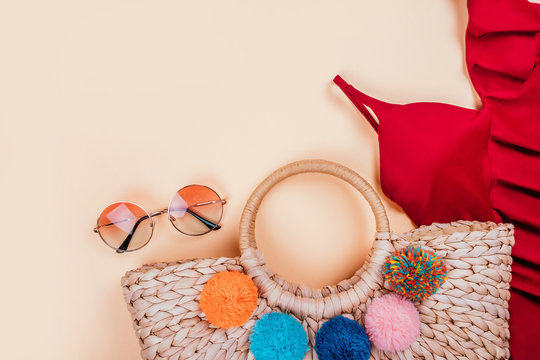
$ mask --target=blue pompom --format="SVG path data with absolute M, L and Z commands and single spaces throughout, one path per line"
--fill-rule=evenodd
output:
M 282 313 L 270 313 L 265 315 L 255 323 L 250 339 L 250 349 L 256 360 L 301 360 L 309 349 L 308 344 L 307 335 L 302 325 L 290 315 Z
M 320 360 L 356 359 L 363 360 L 368 359 L 370 355 L 370 350 L 371 346 L 367 334 L 361 325 L 357 322 L 341 316 L 337 316 L 324 323 L 316 335 L 316 339 L 315 350 Z

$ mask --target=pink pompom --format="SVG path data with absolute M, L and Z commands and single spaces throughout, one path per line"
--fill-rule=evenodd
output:
M 402 351 L 408 348 L 420 335 L 420 316 L 414 304 L 409 300 L 397 294 L 391 293 L 374 299 L 368 309 L 365 316 L 365 327 L 368 335 L 373 345 L 382 350 L 393 352 Z

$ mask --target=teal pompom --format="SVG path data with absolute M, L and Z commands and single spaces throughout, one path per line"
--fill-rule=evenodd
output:
M 250 339 L 250 349 L 256 360 L 301 360 L 309 349 L 308 344 L 307 335 L 302 325 L 294 318 L 290 315 L 282 313 L 270 313 L 265 315 L 255 323 Z
M 436 292 L 439 287 L 443 284 L 447 277 L 447 269 L 443 261 L 432 251 L 425 250 L 418 246 L 411 246 L 395 252 L 391 256 L 387 258 L 382 270 L 385 278 L 391 290 L 414 301 L 421 301 Z

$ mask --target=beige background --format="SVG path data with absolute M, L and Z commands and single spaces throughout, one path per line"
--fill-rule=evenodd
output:
M 238 224 L 242 207 L 252 189 L 271 171 L 289 162 L 305 158 L 323 158 L 341 162 L 365 176 L 379 191 L 377 139 L 374 132 L 331 80 L 336 73 L 374 96 L 398 103 L 420 100 L 441 101 L 473 108 L 477 102 L 464 68 L 463 39 L 467 18 L 465 0 L 233 1 L 109 1 L 0 1 L 0 137 L 2 245 L 1 338 L 3 359 L 137 359 L 139 350 L 121 294 L 120 278 L 125 271 L 147 263 L 197 257 L 238 255 Z M 313 286 L 334 283 L 351 275 L 364 259 L 373 233 L 373 218 L 359 196 L 346 185 L 329 177 L 312 175 L 295 178 L 280 185 L 265 202 L 257 226 L 258 240 L 272 268 L 286 278 Z M 221 231 L 199 238 L 183 237 L 162 217 L 149 245 L 135 253 L 117 255 L 90 231 L 101 208 L 116 200 L 132 200 L 152 211 L 166 205 L 176 189 L 191 183 L 207 184 L 229 199 Z M 393 229 L 401 232 L 413 226 L 398 207 L 386 201 Z

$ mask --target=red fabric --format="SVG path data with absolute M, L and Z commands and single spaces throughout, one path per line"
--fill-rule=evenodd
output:
M 466 61 L 471 80 L 482 100 L 482 109 L 475 110 L 439 103 L 412 103 L 404 105 L 392 104 L 371 98 L 355 89 L 338 76 L 334 80 L 379 133 L 381 185 L 386 195 L 399 204 L 416 224 L 429 224 L 433 222 L 448 222 L 460 219 L 514 223 L 516 227 L 511 301 L 510 308 L 511 353 L 513 359 L 540 359 L 540 347 L 536 343 L 539 334 L 540 314 L 540 67 L 540 5 L 523 0 L 468 0 L 469 21 L 466 36 Z M 377 115 L 378 123 L 368 110 L 366 105 Z

